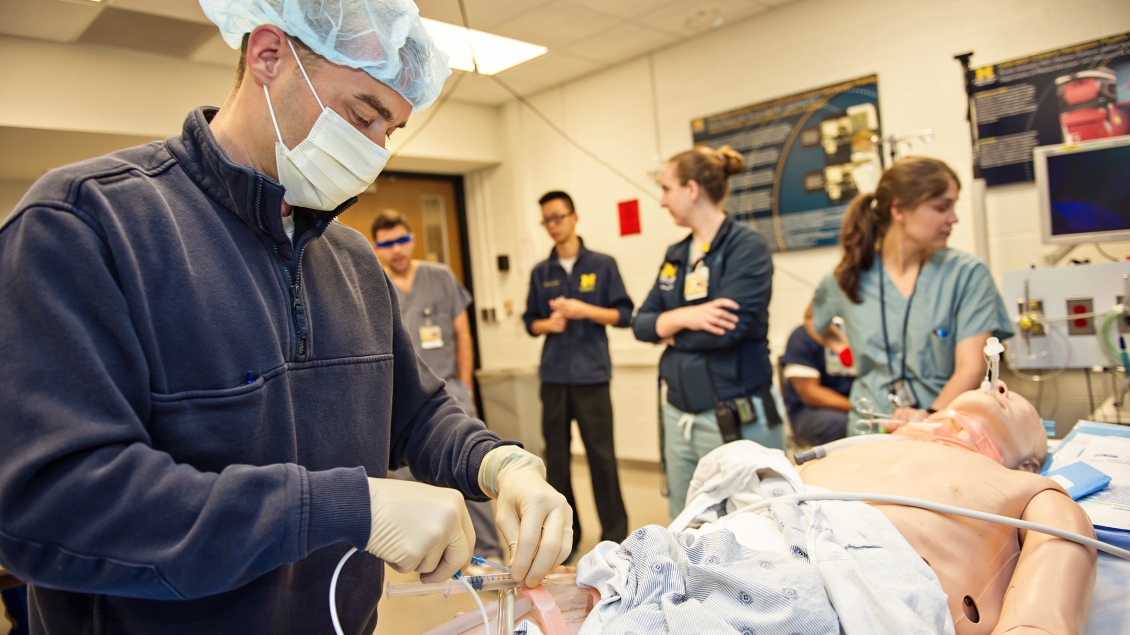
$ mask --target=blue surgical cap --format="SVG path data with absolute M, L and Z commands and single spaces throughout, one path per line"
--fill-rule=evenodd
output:
M 244 35 L 263 24 L 275 25 L 304 44 L 317 54 L 336 64 L 363 70 L 401 94 L 418 111 L 427 107 L 437 98 L 450 71 L 447 55 L 437 48 L 421 22 L 418 9 L 412 0 L 200 0 L 201 7 L 208 18 L 218 26 L 226 44 L 239 49 Z

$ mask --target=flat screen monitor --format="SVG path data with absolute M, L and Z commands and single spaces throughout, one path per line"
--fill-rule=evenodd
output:
M 1130 240 L 1130 135 L 1076 144 L 1041 147 L 1034 150 L 1035 175 L 1039 196 L 1043 242 L 1048 243 L 1082 243 Z

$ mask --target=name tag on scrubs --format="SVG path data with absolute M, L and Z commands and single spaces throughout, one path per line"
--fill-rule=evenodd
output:
M 701 266 L 692 272 L 688 273 L 685 278 L 684 289 L 684 300 L 691 301 L 701 299 L 707 297 L 709 284 L 709 268 L 705 266 Z
M 421 346 L 424 350 L 442 348 L 444 345 L 442 331 L 439 326 L 421 326 L 420 331 Z

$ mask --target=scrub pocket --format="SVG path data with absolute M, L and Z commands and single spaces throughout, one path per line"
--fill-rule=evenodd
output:
M 929 336 L 929 344 L 927 352 L 928 359 L 924 369 L 927 376 L 932 375 L 948 380 L 954 373 L 955 336 L 952 330 L 947 332 L 945 338 L 938 334 L 941 329 L 935 329 Z

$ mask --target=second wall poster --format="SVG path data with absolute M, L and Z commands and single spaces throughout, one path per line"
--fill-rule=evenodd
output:
M 718 148 L 725 144 L 742 154 L 746 162 L 746 171 L 730 178 L 730 194 L 724 207 L 737 221 L 749 223 L 762 232 L 774 252 L 806 249 L 837 244 L 845 208 L 860 189 L 859 182 L 874 184 L 881 169 L 878 145 L 880 136 L 877 77 L 873 75 L 699 119 L 692 121 L 693 143 Z

